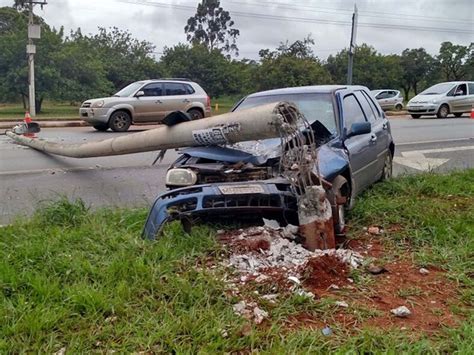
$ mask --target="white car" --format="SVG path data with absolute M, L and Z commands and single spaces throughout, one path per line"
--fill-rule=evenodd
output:
M 463 113 L 470 112 L 474 105 L 474 82 L 462 81 L 464 82 L 447 82 L 437 84 L 427 89 L 416 96 L 409 101 L 407 107 L 409 114 L 415 119 L 419 118 L 423 115 L 435 115 L 439 118 L 446 118 L 450 114 L 454 114 L 455 117 L 460 117 Z
M 399 111 L 403 109 L 403 97 L 400 92 L 401 91 L 390 89 L 381 89 L 379 90 L 372 90 L 371 92 L 383 110 L 391 110 L 395 109 L 395 110 Z

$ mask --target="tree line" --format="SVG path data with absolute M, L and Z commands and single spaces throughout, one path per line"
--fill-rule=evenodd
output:
M 214 98 L 224 95 L 243 95 L 253 92 L 282 87 L 325 84 L 346 84 L 348 52 L 344 49 L 323 61 L 316 56 L 313 50 L 315 43 L 311 36 L 290 43 L 282 42 L 276 49 L 263 49 L 259 51 L 259 60 L 237 59 L 230 54 L 238 54 L 237 40 L 239 33 L 228 12 L 221 8 L 219 0 L 203 0 L 198 6 L 196 15 L 190 18 L 184 28 L 188 42 L 165 48 L 159 61 L 155 57 L 155 47 L 149 42 L 136 39 L 129 32 L 114 28 L 99 28 L 96 34 L 84 35 L 79 28 L 66 35 L 63 28 L 53 29 L 40 17 L 34 18 L 42 27 L 41 39 L 37 40 L 36 73 L 37 111 L 40 112 L 42 100 L 46 99 L 59 101 L 80 102 L 88 98 L 109 96 L 131 82 L 143 79 L 166 77 L 185 77 L 197 82 Z M 392 88 L 403 90 L 406 100 L 410 92 L 417 93 L 431 84 L 442 81 L 465 80 L 474 80 L 474 43 L 467 47 L 443 41 L 437 55 L 430 55 L 424 48 L 406 49 L 400 54 L 384 55 L 368 44 L 362 44 L 356 48 L 352 83 L 366 86 L 371 89 Z M 28 17 L 20 2 L 16 1 L 16 7 L 0 7 L 0 102 L 23 101 L 26 106 L 28 90 L 26 46 Z

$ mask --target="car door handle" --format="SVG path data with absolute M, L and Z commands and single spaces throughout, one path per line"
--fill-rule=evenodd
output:
M 374 134 L 372 134 L 370 140 L 372 142 L 376 142 L 377 140 L 377 136 Z
M 160 100 L 156 100 L 155 103 L 160 104 L 164 103 Z
M 184 103 L 188 103 L 191 102 L 187 99 L 184 99 L 183 101 Z

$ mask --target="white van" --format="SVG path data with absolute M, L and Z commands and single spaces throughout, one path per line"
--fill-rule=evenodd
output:
M 451 82 L 439 83 L 427 89 L 411 99 L 407 105 L 408 113 L 415 119 L 419 118 L 423 115 L 435 115 L 439 118 L 446 118 L 450 114 L 454 114 L 455 117 L 460 117 L 463 113 L 470 112 L 474 104 L 474 82 L 460 81 L 458 82 Z

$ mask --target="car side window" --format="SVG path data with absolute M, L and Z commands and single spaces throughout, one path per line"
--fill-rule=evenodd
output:
M 360 91 L 364 97 L 365 97 L 369 104 L 372 109 L 376 119 L 382 117 L 381 113 L 379 109 L 370 96 L 364 91 Z
M 466 84 L 459 84 L 455 92 L 455 95 L 458 96 L 462 96 L 467 95 L 467 88 Z
M 469 95 L 474 95 L 474 83 L 468 83 Z
M 141 90 L 144 92 L 144 96 L 162 96 L 162 84 L 160 83 L 152 83 L 147 85 Z
M 367 117 L 369 122 L 372 122 L 376 120 L 376 116 L 374 112 L 366 98 L 363 95 L 361 91 L 356 91 L 355 94 L 360 104 L 361 105 L 366 117 Z
M 387 92 L 385 91 L 383 91 L 379 93 L 376 97 L 376 99 L 385 99 L 387 96 Z
M 454 96 L 456 90 L 456 86 L 452 88 L 447 94 L 447 96 Z
M 389 91 L 388 93 L 388 97 L 386 98 L 392 98 L 396 96 L 396 93 L 393 91 Z
M 367 121 L 363 111 L 359 103 L 356 98 L 353 94 L 348 94 L 350 95 L 345 96 L 343 100 L 343 114 L 345 125 L 346 130 L 347 128 L 347 133 L 351 133 L 351 127 L 353 123 L 363 122 Z
M 180 95 L 186 95 L 187 93 L 187 91 L 184 84 L 178 83 L 165 83 L 165 88 L 166 94 L 167 96 Z
M 189 84 L 185 84 L 186 92 L 188 94 L 194 94 L 195 92 L 194 88 L 190 85 Z

